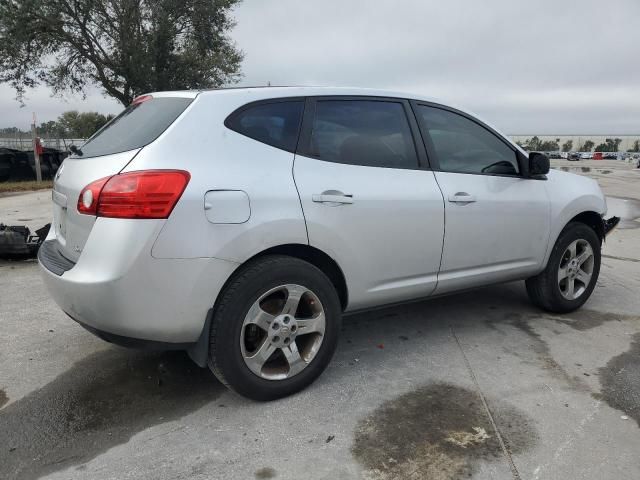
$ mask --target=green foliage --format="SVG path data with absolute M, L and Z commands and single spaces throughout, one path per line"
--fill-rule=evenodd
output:
M 38 135 L 43 137 L 52 138 L 88 138 L 115 116 L 111 115 L 105 115 L 95 112 L 84 112 L 80 113 L 76 110 L 64 112 L 55 120 L 41 123 L 37 128 Z M 11 136 L 18 134 L 31 135 L 31 131 L 22 131 L 15 127 L 0 129 L 0 134 Z
M 573 146 L 573 141 L 571 140 L 567 140 L 562 146 L 562 152 L 569 152 L 572 150 Z
M 555 141 L 542 141 L 539 137 L 535 136 L 524 142 L 523 148 L 528 151 L 536 151 L 541 152 L 558 151 L 559 149 L 559 139 Z
M 581 145 L 578 149 L 579 152 L 591 152 L 591 151 L 595 144 L 594 142 L 590 140 L 586 140 L 583 145 Z
M 65 138 L 88 138 L 111 119 L 114 115 L 103 115 L 96 112 L 88 112 L 80 113 L 76 111 L 67 111 L 58 117 L 57 122 L 49 122 L 54 124 L 54 131 L 58 132 L 58 136 Z
M 70 92 L 83 93 L 88 85 L 98 85 L 108 95 L 127 105 L 139 94 L 159 90 L 213 88 L 239 80 L 242 55 L 227 34 L 234 23 L 230 13 L 237 0 L 0 0 L 0 82 L 7 82 L 16 90 L 17 98 L 21 101 L 26 89 L 41 84 L 49 85 L 55 93 Z
M 634 143 L 632 148 L 627 150 L 629 151 L 627 152 L 634 153 L 640 152 L 640 140 L 636 140 Z
M 607 138 L 605 143 L 602 143 L 596 146 L 595 149 L 596 152 L 618 152 L 619 146 L 623 139 L 617 138 L 613 139 Z

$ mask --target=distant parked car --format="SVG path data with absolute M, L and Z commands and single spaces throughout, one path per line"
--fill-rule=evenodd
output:
M 595 160 L 602 160 L 604 157 L 602 152 L 594 152 L 592 158 Z
M 584 160 L 587 159 L 591 159 L 593 158 L 593 154 L 590 152 L 584 152 L 580 154 L 580 159 Z
M 578 161 L 581 159 L 581 155 L 577 152 L 570 152 L 569 154 L 568 152 L 567 160 L 570 161 Z

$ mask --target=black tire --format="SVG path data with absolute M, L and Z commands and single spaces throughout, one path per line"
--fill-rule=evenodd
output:
M 219 297 L 216 303 L 210 331 L 209 367 L 217 378 L 224 384 L 241 395 L 255 400 L 264 401 L 285 397 L 301 390 L 309 385 L 322 373 L 329 363 L 336 349 L 341 321 L 341 305 L 335 287 L 323 272 L 313 265 L 300 259 L 281 255 L 272 255 L 259 258 L 241 267 L 234 275 Z M 271 380 L 263 378 L 252 372 L 246 364 L 241 352 L 240 343 L 243 322 L 251 306 L 266 292 L 281 285 L 294 283 L 306 287 L 314 293 L 321 303 L 325 314 L 325 327 L 324 338 L 317 352 L 306 368 L 292 377 L 280 380 Z
M 526 280 L 526 288 L 531 301 L 537 306 L 547 311 L 555 313 L 567 313 L 578 309 L 587 301 L 594 289 L 599 275 L 601 259 L 601 243 L 600 239 L 594 230 L 585 224 L 577 222 L 572 222 L 567 225 L 559 236 L 553 248 L 546 268 L 539 274 Z M 576 240 L 586 240 L 593 250 L 594 261 L 592 274 L 589 284 L 578 298 L 571 300 L 563 297 L 558 281 L 558 270 L 564 253 L 568 246 Z

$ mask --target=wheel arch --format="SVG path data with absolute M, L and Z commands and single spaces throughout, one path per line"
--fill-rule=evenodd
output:
M 259 258 L 270 255 L 284 255 L 300 259 L 306 261 L 321 270 L 329 279 L 336 289 L 338 294 L 343 312 L 348 304 L 348 289 L 345 276 L 341 268 L 335 260 L 320 249 L 305 244 L 289 243 L 272 246 L 257 253 L 243 261 L 228 278 L 220 290 L 221 293 L 232 280 L 237 272 L 242 266 Z
M 563 231 L 566 227 L 566 226 L 573 222 L 583 223 L 594 230 L 602 243 L 605 237 L 605 233 L 604 224 L 601 215 L 594 211 L 585 211 L 576 215 L 572 218 L 567 223 L 563 228 Z
M 342 270 L 336 261 L 331 257 L 320 249 L 304 244 L 284 244 L 268 248 L 258 253 L 246 261 L 248 262 L 260 257 L 270 255 L 277 254 L 289 256 L 306 261 L 321 270 L 329 279 L 336 289 L 338 294 L 343 312 L 348 304 L 348 289 L 345 276 Z

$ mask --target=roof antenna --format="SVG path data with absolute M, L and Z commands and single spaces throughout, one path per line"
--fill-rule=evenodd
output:
M 269 80 L 267 83 L 268 88 L 269 87 L 271 87 L 271 83 Z

